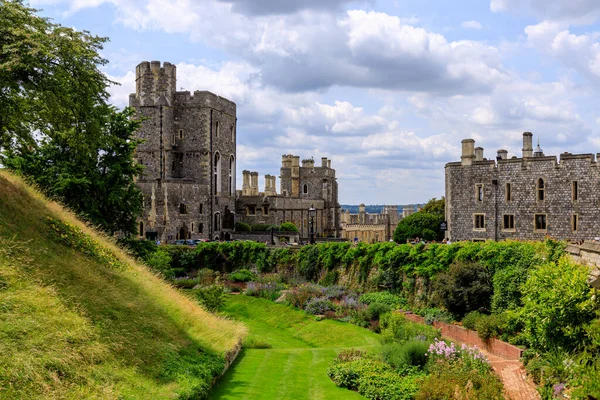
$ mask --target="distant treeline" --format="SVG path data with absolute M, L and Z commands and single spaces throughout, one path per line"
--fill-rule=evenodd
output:
M 383 212 L 384 205 L 365 205 L 365 212 L 373 214 L 378 214 Z M 344 211 L 348 209 L 351 214 L 355 214 L 359 212 L 359 205 L 341 205 L 341 207 Z M 424 204 L 412 204 L 408 205 L 398 205 L 398 212 L 402 213 L 404 208 L 414 208 L 416 212 L 416 210 L 424 206 Z

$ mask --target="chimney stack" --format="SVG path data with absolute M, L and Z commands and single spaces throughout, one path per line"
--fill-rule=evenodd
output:
M 482 147 L 478 147 L 474 149 L 475 155 L 475 161 L 483 161 L 483 156 L 484 150 Z
M 462 149 L 461 164 L 464 166 L 471 165 L 473 160 L 475 159 L 474 150 L 474 145 L 475 141 L 472 139 L 465 139 L 461 141 L 462 145 Z
M 522 157 L 524 158 L 533 156 L 532 137 L 533 136 L 531 132 L 524 132 L 523 135 L 523 140 Z
M 507 150 L 501 149 L 497 151 L 497 159 L 501 159 L 504 160 L 508 158 L 508 154 Z

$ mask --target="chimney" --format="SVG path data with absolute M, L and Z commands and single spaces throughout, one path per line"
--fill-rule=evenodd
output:
M 501 149 L 497 151 L 497 159 L 500 160 L 504 160 L 508 158 L 507 154 L 508 154 L 507 150 Z
M 471 165 L 473 160 L 475 159 L 474 150 L 474 145 L 475 141 L 472 139 L 465 139 L 461 141 L 462 145 L 462 149 L 461 164 L 464 166 Z
M 243 196 L 250 196 L 251 194 L 251 182 L 250 171 L 246 170 L 242 171 L 243 176 L 242 195 Z
M 327 158 L 325 157 L 323 157 L 321 158 L 322 162 L 322 167 L 325 168 L 327 167 Z
M 475 155 L 475 161 L 483 161 L 483 156 L 484 150 L 482 147 L 478 147 L 474 149 Z
M 524 158 L 533 156 L 532 137 L 533 136 L 531 132 L 524 132 L 523 135 L 523 140 L 522 157 Z
M 327 163 L 327 167 L 330 168 L 331 168 L 331 160 L 328 160 Z
M 250 179 L 251 177 L 250 187 L 251 195 L 256 196 L 258 196 L 259 191 L 258 186 L 258 172 L 250 172 Z

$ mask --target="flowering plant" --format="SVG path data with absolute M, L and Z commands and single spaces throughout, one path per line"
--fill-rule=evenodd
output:
M 489 371 L 491 367 L 486 357 L 476 346 L 470 347 L 464 344 L 463 343 L 459 349 L 453 342 L 449 345 L 445 342 L 436 338 L 429 348 L 427 354 L 433 362 L 440 364 L 450 364 L 466 371 L 473 370 L 477 370 L 481 372 Z

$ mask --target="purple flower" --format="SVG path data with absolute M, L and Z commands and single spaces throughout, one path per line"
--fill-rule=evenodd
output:
M 566 387 L 564 383 L 558 383 L 560 384 L 555 384 L 553 387 L 553 395 L 554 397 L 558 397 L 562 395 L 563 392 Z

